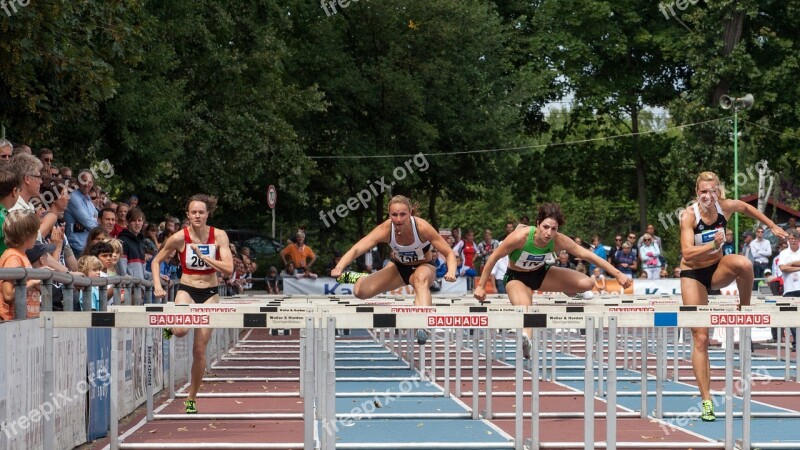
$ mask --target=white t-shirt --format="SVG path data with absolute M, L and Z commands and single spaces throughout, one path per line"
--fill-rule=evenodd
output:
M 508 254 L 502 258 L 498 260 L 493 268 L 492 272 L 491 272 L 495 279 L 499 280 L 503 279 L 506 273 L 509 263 L 509 259 Z
M 784 285 L 784 292 L 786 293 L 800 290 L 800 271 L 790 272 L 792 273 L 785 272 L 783 273 Z M 792 252 L 790 247 L 780 252 L 779 256 L 780 264 L 785 265 L 800 261 L 800 249 L 796 252 Z

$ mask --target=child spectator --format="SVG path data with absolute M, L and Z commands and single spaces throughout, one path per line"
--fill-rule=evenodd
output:
M 26 250 L 33 248 L 39 233 L 40 220 L 37 215 L 26 210 L 9 211 L 3 224 L 3 232 L 6 249 L 0 257 L 0 268 L 33 268 L 25 253 Z M 0 320 L 15 320 L 15 281 L 5 280 L 2 283 L 2 302 L 0 302 Z M 26 318 L 35 318 L 39 316 L 41 295 L 40 288 L 41 280 L 28 280 L 26 284 L 27 290 L 26 300 L 27 308 Z
M 267 294 L 281 294 L 282 289 L 280 285 L 281 279 L 276 267 L 271 266 L 268 271 L 265 281 L 266 281 L 266 286 Z
M 79 258 L 78 263 L 79 271 L 89 278 L 96 278 L 100 277 L 104 266 L 102 262 L 96 256 L 84 255 Z M 91 286 L 91 311 L 100 311 L 99 286 Z M 83 310 L 84 305 L 81 305 Z
M 592 281 L 594 282 L 594 286 L 593 290 L 601 294 L 606 293 L 606 279 L 602 272 L 602 271 L 599 267 L 595 267 L 591 276 Z

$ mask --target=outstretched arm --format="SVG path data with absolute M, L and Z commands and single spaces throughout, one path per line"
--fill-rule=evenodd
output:
M 335 278 L 339 277 L 344 269 L 350 265 L 357 257 L 365 253 L 375 247 L 378 243 L 387 241 L 390 230 L 390 220 L 387 219 L 385 222 L 379 225 L 349 249 L 341 258 L 337 266 L 331 270 L 330 275 Z
M 602 268 L 608 273 L 616 278 L 622 288 L 627 288 L 631 286 L 632 282 L 628 277 L 616 268 L 611 265 L 608 261 L 598 256 L 594 253 L 577 244 L 570 238 L 558 232 L 555 238 L 555 246 L 557 250 L 565 250 L 572 255 L 593 263 Z
M 768 226 L 774 235 L 782 239 L 786 239 L 789 235 L 782 228 L 777 225 L 756 208 L 749 204 L 739 200 L 731 199 L 721 202 L 724 211 L 740 212 L 749 216 L 763 223 Z

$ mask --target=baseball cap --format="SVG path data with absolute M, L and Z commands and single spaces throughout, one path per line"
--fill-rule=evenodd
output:
M 25 251 L 26 256 L 31 263 L 37 261 L 41 258 L 46 254 L 54 251 L 56 247 L 55 244 L 49 243 L 41 243 L 37 242 L 34 247 Z

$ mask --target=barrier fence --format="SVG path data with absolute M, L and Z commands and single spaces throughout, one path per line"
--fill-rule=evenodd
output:
M 42 312 L 40 319 L 15 321 L 20 324 L 34 324 L 43 330 L 43 353 L 42 404 L 64 383 L 56 381 L 70 376 L 55 365 L 54 338 L 68 329 L 110 329 L 110 377 L 116 373 L 131 350 L 119 338 L 126 328 L 143 329 L 141 368 L 143 375 L 148 420 L 154 420 L 153 393 L 163 383 L 174 399 L 176 374 L 191 367 L 186 349 L 176 356 L 176 345 L 187 345 L 171 340 L 162 361 L 157 360 L 160 327 L 219 328 L 209 346 L 218 358 L 237 340 L 240 328 L 301 329 L 301 395 L 305 400 L 303 414 L 305 433 L 302 449 L 358 448 L 336 445 L 336 435 L 319 431 L 320 425 L 361 416 L 335 412 L 336 384 L 335 342 L 338 329 L 372 329 L 381 344 L 398 353 L 405 346 L 409 365 L 417 369 L 419 378 L 443 382 L 444 396 L 461 395 L 461 371 L 466 365 L 461 352 L 472 350 L 472 374 L 477 374 L 482 359 L 486 377 L 473 376 L 473 406 L 482 395 L 486 408 L 473 407 L 469 418 L 501 418 L 511 413 L 515 422 L 514 440 L 507 447 L 537 449 L 546 444 L 539 440 L 540 419 L 549 415 L 540 411 L 539 380 L 556 379 L 556 352 L 584 345 L 584 412 L 575 414 L 584 418 L 584 442 L 560 443 L 567 447 L 623 449 L 632 443 L 616 442 L 618 418 L 635 416 L 660 420 L 688 413 L 663 411 L 663 396 L 675 394 L 662 389 L 668 373 L 667 342 L 673 343 L 673 378 L 678 381 L 680 361 L 691 353 L 691 335 L 682 331 L 688 327 L 723 327 L 728 343 L 734 342 L 734 328 L 740 328 L 740 392 L 734 393 L 734 345 L 725 346 L 725 398 L 730 400 L 738 393 L 744 401 L 742 411 L 734 413 L 732 401 L 725 401 L 725 411 L 717 414 L 725 419 L 725 443 L 692 444 L 692 448 L 735 448 L 733 417 L 742 417 L 740 448 L 787 448 L 771 442 L 750 443 L 750 417 L 800 417 L 798 413 L 750 413 L 751 386 L 754 380 L 782 379 L 768 376 L 753 377 L 750 365 L 750 332 L 753 327 L 796 327 L 800 322 L 797 303 L 780 298 L 760 298 L 740 312 L 733 297 L 714 298 L 711 307 L 684 307 L 676 297 L 598 299 L 590 303 L 555 297 L 537 298 L 538 304 L 526 308 L 502 304 L 502 297 L 491 298 L 494 303 L 480 305 L 470 298 L 436 298 L 433 307 L 415 307 L 406 299 L 386 297 L 364 302 L 334 297 L 272 297 L 261 299 L 227 299 L 229 303 L 214 305 L 141 304 L 136 306 L 112 306 L 110 311 L 86 312 Z M 508 413 L 493 412 L 491 381 L 481 393 L 478 382 L 492 379 L 493 360 L 507 360 L 505 343 L 512 341 L 514 348 L 521 348 L 523 328 L 533 328 L 532 355 L 539 355 L 526 362 L 514 356 L 515 404 L 531 406 Z M 147 281 L 129 278 L 87 279 L 27 269 L 3 269 L 0 275 L 24 287 L 27 277 L 64 283 L 65 290 L 114 284 L 116 289 L 136 288 L 135 302 L 149 298 Z M 616 412 L 616 395 L 634 395 L 634 392 L 618 393 L 617 348 L 623 347 L 622 368 L 640 368 L 642 405 L 639 412 Z M 118 403 L 128 396 L 113 379 L 110 385 L 109 431 L 113 448 L 130 448 L 118 438 L 118 425 L 122 410 Z M 432 329 L 430 362 L 422 351 L 417 362 L 412 347 L 412 337 L 416 329 Z M 56 420 L 42 420 L 41 441 L 43 448 L 65 448 L 55 436 Z M 606 417 L 607 442 L 594 443 L 594 418 Z M 444 340 L 444 368 L 437 367 L 436 340 Z M 656 381 L 654 409 L 648 403 L 647 381 Z M 788 342 L 784 342 L 786 363 L 783 380 L 791 379 Z M 530 420 L 531 441 L 522 442 L 524 421 Z M 594 398 L 607 399 L 607 411 L 594 410 Z M 648 374 L 649 355 L 655 355 L 655 376 Z M 685 444 L 657 443 L 658 448 L 683 448 Z M 576 335 L 562 330 L 585 329 L 585 339 Z M 258 448 L 291 448 L 282 443 L 273 443 Z M 523 381 L 530 376 L 531 391 L 523 391 Z M 165 381 L 158 383 L 158 370 L 163 370 Z M 392 443 L 392 448 L 421 448 L 412 444 L 400 447 Z M 642 350 L 637 365 L 637 344 Z M 456 367 L 449 367 L 454 354 Z M 43 310 L 48 306 L 43 292 Z M 781 359 L 780 346 L 775 358 Z

